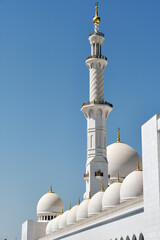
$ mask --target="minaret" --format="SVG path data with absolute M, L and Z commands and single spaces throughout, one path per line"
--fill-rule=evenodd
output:
M 90 193 L 91 197 L 97 192 L 100 191 L 103 182 L 104 189 L 106 189 L 108 185 L 108 164 L 106 154 L 106 120 L 109 114 L 112 110 L 112 105 L 104 100 L 104 70 L 107 65 L 107 58 L 102 55 L 102 45 L 104 41 L 104 35 L 98 31 L 99 29 L 100 18 L 98 15 L 98 4 L 96 4 L 95 11 L 95 17 L 93 18 L 94 26 L 94 33 L 89 34 L 89 40 L 91 47 L 91 55 L 86 60 L 86 65 L 88 66 L 90 75 L 90 99 L 88 103 L 84 103 L 81 109 L 85 116 L 87 120 L 87 154 L 86 173 L 84 174 L 84 178 L 86 181 L 86 193 L 84 194 L 84 198 L 88 198 Z

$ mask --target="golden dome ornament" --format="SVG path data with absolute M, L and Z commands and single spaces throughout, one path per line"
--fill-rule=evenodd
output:
M 98 15 L 98 2 L 96 2 L 95 11 L 95 15 L 93 19 L 93 22 L 99 24 L 100 22 L 100 17 Z

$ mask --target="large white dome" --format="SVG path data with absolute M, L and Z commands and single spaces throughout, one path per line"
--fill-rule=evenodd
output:
M 44 214 L 48 214 L 53 213 L 57 214 L 58 213 L 62 213 L 62 212 L 64 208 L 63 202 L 59 196 L 51 190 L 51 191 L 42 196 L 37 205 L 37 215 Z
M 102 209 L 104 210 L 111 207 L 115 207 L 116 205 L 120 204 L 120 194 L 121 182 L 118 181 L 112 184 L 105 190 L 102 200 Z
M 134 198 L 138 197 L 142 195 L 143 195 L 143 175 L 142 171 L 138 170 L 135 170 L 126 177 L 123 182 L 121 186 L 120 193 L 120 197 L 121 201 L 123 201 Z
M 124 179 L 128 174 L 134 170 L 137 162 L 138 160 L 140 164 L 140 167 L 142 167 L 142 163 L 141 158 L 139 155 L 133 148 L 126 144 L 121 142 L 117 142 L 112 144 L 107 147 L 107 151 L 108 169 L 108 173 L 110 177 L 111 182 L 115 180 L 116 180 L 118 172 L 120 174 L 120 178 Z

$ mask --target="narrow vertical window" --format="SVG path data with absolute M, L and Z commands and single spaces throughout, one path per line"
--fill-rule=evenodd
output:
M 93 56 L 96 55 L 95 52 L 95 43 L 93 43 Z
M 100 57 L 102 54 L 102 48 L 100 43 Z
M 96 47 L 96 56 L 100 55 L 99 54 L 99 44 L 97 42 Z
M 91 135 L 90 138 L 90 148 L 92 148 L 93 142 L 92 144 L 93 139 L 93 135 Z

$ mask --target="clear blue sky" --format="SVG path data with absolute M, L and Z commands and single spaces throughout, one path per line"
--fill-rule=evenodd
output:
M 49 185 L 53 184 L 53 189 L 63 200 L 67 209 L 70 202 L 73 206 L 85 191 L 85 183 L 82 176 L 85 171 L 86 153 L 86 121 L 80 109 L 83 102 L 88 100 L 89 76 L 88 70 L 85 64 L 85 58 L 90 55 L 90 46 L 88 40 L 89 33 L 93 31 L 92 18 L 94 14 L 94 0 L 57 0 L 0 0 L 0 144 L 0 240 L 7 236 L 9 240 L 20 239 L 21 231 L 21 224 L 27 219 L 36 219 L 36 205 L 41 196 L 49 190 Z M 139 1 L 117 0 L 100 0 L 99 13 L 101 20 L 100 29 L 105 35 L 105 40 L 103 48 L 103 55 L 107 56 L 109 63 L 105 71 L 105 99 L 113 104 L 114 108 L 107 121 L 107 140 L 109 145 L 116 141 L 116 128 L 121 127 L 121 140 L 133 147 L 141 154 L 141 134 L 140 129 L 141 125 L 156 113 L 160 113 L 160 103 L 159 99 L 160 85 L 160 0 L 143 0 Z

